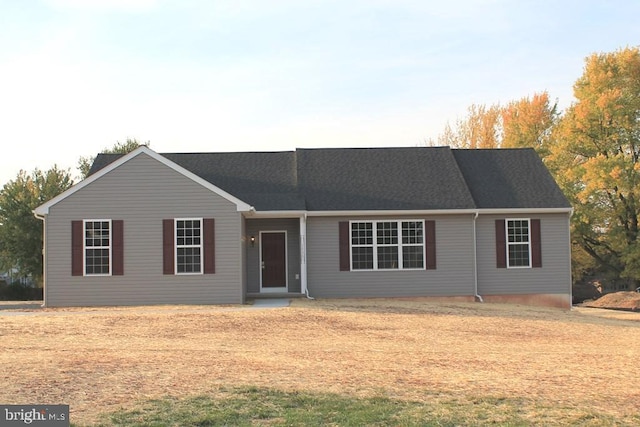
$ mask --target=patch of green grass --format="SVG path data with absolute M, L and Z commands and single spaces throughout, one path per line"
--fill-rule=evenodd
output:
M 579 408 L 543 406 L 527 399 L 493 397 L 473 399 L 435 396 L 422 402 L 398 400 L 382 396 L 366 398 L 359 398 L 327 393 L 289 392 L 253 387 L 219 389 L 213 396 L 198 396 L 179 399 L 170 397 L 146 402 L 137 409 L 105 414 L 101 425 L 132 426 L 367 426 L 479 426 L 578 425 L 585 426 L 640 425 L 640 414 L 626 419 L 621 419 Z

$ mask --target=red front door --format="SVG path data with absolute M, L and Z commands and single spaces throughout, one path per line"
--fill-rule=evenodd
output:
M 286 234 L 283 232 L 269 232 L 267 233 L 262 233 L 261 252 L 262 284 L 262 288 L 282 288 L 286 287 Z

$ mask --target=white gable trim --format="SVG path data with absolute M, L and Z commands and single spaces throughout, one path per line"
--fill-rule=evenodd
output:
M 125 155 L 106 166 L 102 169 L 35 209 L 34 213 L 41 216 L 48 214 L 51 207 L 105 175 L 125 163 L 141 154 L 145 154 L 186 177 L 199 184 L 216 194 L 235 204 L 238 212 L 248 212 L 253 208 L 248 204 L 198 176 L 145 146 L 140 146 L 135 150 Z

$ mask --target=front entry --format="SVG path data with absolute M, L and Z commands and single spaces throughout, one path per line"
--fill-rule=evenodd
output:
M 261 292 L 286 292 L 287 288 L 287 267 L 286 259 L 287 255 L 286 244 L 286 232 L 281 231 L 273 232 L 260 232 L 261 240 Z

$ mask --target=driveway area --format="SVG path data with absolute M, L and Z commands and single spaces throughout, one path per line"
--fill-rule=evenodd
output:
M 0 301 L 0 310 L 28 310 L 41 309 L 43 301 Z

